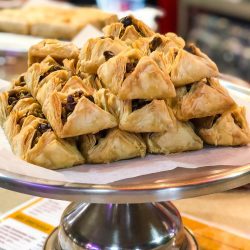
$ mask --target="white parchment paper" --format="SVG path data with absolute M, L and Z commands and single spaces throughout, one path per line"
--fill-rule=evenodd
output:
M 192 168 L 196 168 L 204 166 L 223 165 L 240 165 L 250 163 L 250 146 L 238 147 L 210 147 L 198 151 L 181 153 L 169 155 L 148 155 L 144 158 L 133 159 L 107 164 L 87 164 L 63 170 L 53 171 L 36 166 L 23 161 L 14 156 L 7 141 L 2 129 L 0 129 L 0 168 L 15 173 L 49 180 L 57 180 L 82 183 L 105 184 L 120 180 L 163 171 L 171 170 L 177 167 Z M 239 105 L 244 105 L 247 109 L 247 118 L 250 122 L 250 97 L 245 95 L 241 95 L 234 91 L 229 92 Z M 6 83 L 4 84 L 0 82 L 0 91 L 6 87 Z

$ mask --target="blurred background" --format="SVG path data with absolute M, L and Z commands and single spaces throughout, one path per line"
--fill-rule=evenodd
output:
M 175 32 L 182 36 L 189 42 L 194 42 L 216 62 L 221 72 L 241 78 L 250 83 L 250 0 L 111 0 L 78 0 L 66 1 L 32 0 L 28 1 L 22 0 L 0 0 L 0 9 L 16 9 L 34 5 L 41 6 L 42 4 L 47 5 L 52 5 L 60 8 L 63 6 L 94 6 L 107 12 L 112 12 L 122 16 L 131 11 L 136 17 L 141 19 L 154 29 L 162 33 L 171 32 Z M 0 26 L 0 78 L 5 79 L 9 79 L 25 70 L 26 66 L 25 49 L 20 45 L 26 42 L 20 38 L 12 39 L 8 39 L 2 31 Z M 15 44 L 10 45 L 10 41 Z

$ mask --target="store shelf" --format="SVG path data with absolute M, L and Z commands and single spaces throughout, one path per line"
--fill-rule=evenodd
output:
M 237 18 L 250 22 L 250 1 L 230 0 L 219 0 L 221 1 L 215 0 L 180 0 L 178 26 L 178 33 L 181 35 L 185 36 L 187 32 L 188 28 L 189 12 L 190 8 L 197 8 L 201 10 L 210 11 L 214 13 L 219 14 L 225 15 L 231 17 Z

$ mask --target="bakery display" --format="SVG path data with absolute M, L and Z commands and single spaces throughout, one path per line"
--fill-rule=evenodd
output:
M 78 7 L 71 8 L 69 7 L 65 8 L 53 6 L 40 6 L 29 6 L 18 9 L 10 9 L 0 10 L 0 32 L 16 33 L 19 34 L 37 36 L 47 38 L 53 38 L 65 40 L 70 40 L 83 28 L 88 24 L 94 25 L 96 28 L 100 29 L 110 22 L 111 20 L 115 20 L 115 16 L 112 14 L 104 12 L 96 8 Z
M 52 169 L 67 167 L 84 163 L 106 163 L 138 157 L 144 157 L 146 152 L 156 154 L 168 154 L 202 149 L 207 144 L 218 146 L 247 145 L 250 141 L 250 133 L 244 108 L 238 106 L 228 92 L 219 84 L 217 66 L 210 58 L 193 45 L 187 46 L 182 38 L 172 33 L 162 35 L 154 32 L 142 22 L 131 16 L 127 16 L 106 26 L 103 37 L 90 39 L 85 43 L 80 51 L 71 43 L 48 39 L 31 47 L 29 51 L 28 70 L 12 83 L 11 89 L 0 94 L 0 122 L 15 154 L 29 162 Z

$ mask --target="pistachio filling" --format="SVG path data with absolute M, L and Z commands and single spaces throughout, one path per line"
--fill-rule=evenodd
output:
M 152 102 L 151 101 L 151 100 L 138 99 L 134 99 L 133 101 L 132 99 L 132 112 L 141 108 L 142 108 L 146 105 Z
M 45 122 L 46 123 L 40 123 L 36 129 L 36 131 L 34 135 L 32 140 L 31 147 L 32 148 L 37 144 L 40 138 L 44 133 L 48 131 L 52 131 L 52 129 L 50 125 L 51 124 L 49 124 Z
M 150 43 L 149 44 L 149 48 L 151 52 L 155 51 L 162 43 L 162 39 L 159 37 L 154 37 Z

